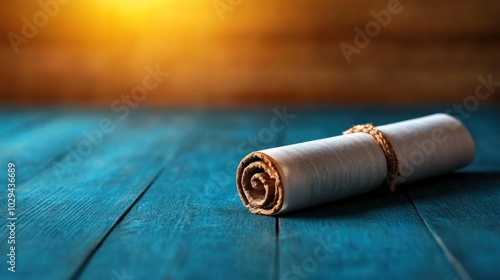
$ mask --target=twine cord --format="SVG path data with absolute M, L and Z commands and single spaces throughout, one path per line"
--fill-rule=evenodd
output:
M 381 148 L 385 156 L 387 165 L 387 182 L 391 191 L 393 192 L 397 189 L 396 183 L 398 178 L 400 174 L 399 172 L 398 161 L 397 157 L 392 145 L 385 135 L 375 127 L 370 124 L 365 124 L 363 125 L 357 125 L 343 132 L 344 135 L 349 134 L 356 133 L 360 132 L 369 134 L 374 137 L 377 142 Z

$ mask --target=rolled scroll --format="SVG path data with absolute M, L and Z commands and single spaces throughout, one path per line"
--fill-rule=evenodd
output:
M 356 126 L 339 136 L 253 152 L 246 156 L 239 164 L 236 177 L 238 193 L 244 204 L 252 213 L 268 215 L 280 214 L 333 201 L 366 192 L 387 184 L 393 192 L 398 185 L 450 172 L 471 162 L 474 155 L 474 143 L 472 137 L 460 121 L 448 114 L 436 114 L 424 117 L 377 127 L 369 125 Z

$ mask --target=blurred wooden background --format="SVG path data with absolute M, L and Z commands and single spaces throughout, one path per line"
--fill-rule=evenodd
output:
M 219 106 L 269 104 L 307 105 L 384 103 L 395 104 L 412 104 L 461 102 L 473 93 L 478 83 L 477 77 L 492 74 L 493 81 L 500 81 L 500 2 L 491 0 L 465 1 L 434 1 L 428 0 L 400 1 L 402 9 L 359 54 L 353 54 L 351 63 L 347 62 L 339 46 L 341 42 L 353 44 L 355 26 L 364 29 L 366 24 L 374 19 L 370 12 L 386 9 L 390 0 L 369 0 L 356 2 L 335 0 L 265 0 L 219 1 L 227 5 L 234 4 L 221 18 L 214 6 L 214 0 L 132 1 L 66 0 L 68 4 L 60 4 L 54 0 L 40 0 L 44 3 L 56 3 L 57 10 L 27 43 L 20 44 L 16 54 L 8 36 L 13 33 L 22 35 L 23 16 L 33 23 L 33 15 L 43 10 L 38 1 L 3 1 L 0 11 L 0 60 L 0 104 L 58 104 L 77 103 L 105 105 L 130 92 L 133 87 L 142 83 L 146 66 L 157 67 L 171 75 L 149 94 L 144 103 L 158 105 L 215 105 Z M 500 88 L 485 102 L 499 102 Z

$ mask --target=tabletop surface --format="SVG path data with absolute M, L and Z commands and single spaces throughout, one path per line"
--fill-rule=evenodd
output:
M 1 109 L 0 138 L 1 222 L 0 234 L 1 262 L 0 279 L 310 279 L 498 279 L 500 272 L 500 117 L 500 107 L 481 107 L 476 110 L 453 114 L 463 121 L 475 139 L 476 153 L 473 164 L 454 173 L 404 186 L 391 195 L 381 192 L 373 192 L 278 217 L 259 216 L 249 213 L 238 197 L 235 184 L 235 167 L 249 151 L 339 135 L 352 125 L 364 123 L 379 125 L 445 111 L 446 107 L 406 108 L 376 107 L 220 109 L 157 109 L 123 108 L 119 111 L 68 108 L 50 109 Z M 13 231 L 7 224 L 15 220 L 15 273 L 8 271 L 9 237 Z M 8 205 L 8 163 L 13 163 L 10 174 L 15 173 L 15 204 Z M 284 129 L 271 130 L 271 120 L 278 118 Z

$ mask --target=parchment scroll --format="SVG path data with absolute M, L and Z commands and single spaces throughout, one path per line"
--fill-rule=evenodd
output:
M 350 134 L 274 148 L 254 152 L 246 156 L 241 162 L 237 170 L 236 180 L 238 192 L 244 204 L 252 213 L 268 215 L 280 214 L 344 198 L 372 190 L 383 185 L 388 175 L 387 156 L 373 136 L 367 133 L 358 132 Z M 472 161 L 474 153 L 474 143 L 472 137 L 460 121 L 448 114 L 435 114 L 429 116 L 376 127 L 392 145 L 397 158 L 397 176 L 394 182 L 398 185 L 450 172 L 466 165 Z

